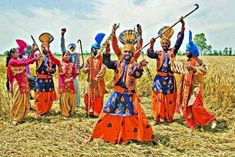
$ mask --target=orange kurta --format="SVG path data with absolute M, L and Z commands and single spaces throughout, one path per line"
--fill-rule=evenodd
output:
M 182 106 L 183 112 L 183 116 L 185 120 L 187 125 L 191 128 L 194 128 L 198 126 L 203 126 L 208 124 L 215 120 L 215 116 L 206 111 L 206 110 L 203 106 L 202 91 L 203 81 L 203 77 L 206 73 L 207 71 L 206 67 L 199 58 L 195 57 L 192 57 L 188 62 L 190 65 L 194 67 L 195 71 L 191 70 L 190 71 L 188 75 L 183 75 L 181 81 L 180 88 L 180 92 L 178 93 L 177 104 L 178 108 L 181 108 L 178 106 Z
M 105 87 L 104 79 L 105 71 L 106 73 L 106 68 L 102 63 L 102 56 L 98 54 L 97 56 L 92 56 L 88 58 L 86 63 L 84 67 L 84 72 L 88 74 L 87 82 L 85 92 L 84 98 L 84 102 L 86 107 L 86 111 L 87 111 L 89 115 L 99 116 L 103 107 L 103 102 L 104 94 L 108 92 L 107 91 Z

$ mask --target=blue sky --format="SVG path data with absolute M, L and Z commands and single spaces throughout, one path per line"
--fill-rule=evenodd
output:
M 180 50 L 185 51 L 185 45 L 188 39 L 188 30 L 190 29 L 195 34 L 202 32 L 206 34 L 207 42 L 212 45 L 213 49 L 222 49 L 227 46 L 231 47 L 235 50 L 235 21 L 235 16 L 234 12 L 235 0 L 173 0 L 114 0 L 105 1 L 103 0 L 49 0 L 40 0 L 36 1 L 22 0 L 0 0 L 0 44 L 1 42 L 0 53 L 17 46 L 15 40 L 18 39 L 24 39 L 28 44 L 32 44 L 30 36 L 32 34 L 39 44 L 38 37 L 42 32 L 49 32 L 56 38 L 51 45 L 51 51 L 60 53 L 60 30 L 63 26 L 67 28 L 66 37 L 66 41 L 67 45 L 72 42 L 76 42 L 78 38 L 82 40 L 84 49 L 90 50 L 90 46 L 94 41 L 94 37 L 96 33 L 103 32 L 107 34 L 106 37 L 110 34 L 113 23 L 120 23 L 120 27 L 117 31 L 117 34 L 126 29 L 132 29 L 138 23 L 142 25 L 143 31 L 144 43 L 147 43 L 151 37 L 157 36 L 157 33 L 160 28 L 165 25 L 170 25 L 177 21 L 180 16 L 184 15 L 193 9 L 196 2 L 201 6 L 194 14 L 185 19 L 186 25 L 185 40 Z M 177 25 L 174 29 L 176 34 L 172 37 L 172 41 L 174 44 L 175 37 L 181 26 Z M 156 49 L 160 48 L 158 43 L 156 45 Z

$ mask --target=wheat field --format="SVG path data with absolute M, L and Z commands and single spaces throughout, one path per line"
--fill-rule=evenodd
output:
M 60 115 L 58 101 L 55 101 L 50 114 L 40 119 L 36 119 L 35 111 L 31 110 L 28 116 L 22 124 L 15 126 L 12 125 L 9 117 L 9 101 L 11 96 L 6 90 L 5 84 L 6 80 L 6 76 L 5 57 L 0 57 L 0 137 L 0 156 L 31 156 L 35 157 L 46 156 L 129 156 L 133 157 L 136 156 L 140 157 L 145 156 L 220 156 L 235 156 L 235 63 L 235 57 L 211 57 L 201 57 L 208 67 L 208 74 L 205 76 L 203 89 L 204 101 L 204 105 L 208 110 L 216 115 L 218 123 L 217 128 L 211 131 L 210 126 L 194 129 L 189 129 L 180 115 L 175 115 L 175 119 L 173 123 L 169 124 L 161 124 L 153 127 L 156 138 L 156 142 L 152 143 L 130 143 L 122 145 L 113 145 L 99 140 L 95 140 L 91 143 L 85 144 L 85 142 L 89 137 L 92 127 L 96 120 L 95 118 L 88 118 L 86 115 L 82 96 L 81 100 L 82 104 L 76 111 L 74 115 L 68 119 L 63 119 Z M 141 104 L 147 115 L 151 123 L 153 123 L 153 119 L 151 115 L 151 89 L 153 78 L 152 79 L 145 73 L 143 77 L 138 80 L 138 92 L 141 99 Z M 105 98 L 106 101 L 112 90 L 113 82 L 113 72 L 108 70 L 105 78 L 107 87 L 109 91 Z M 149 60 L 149 68 L 153 77 L 155 73 L 155 60 Z M 81 93 L 83 93 L 86 75 L 80 74 L 80 83 Z M 57 87 L 57 73 L 53 79 Z M 31 71 L 35 74 L 35 67 L 31 65 Z M 180 76 L 176 76 L 178 81 Z

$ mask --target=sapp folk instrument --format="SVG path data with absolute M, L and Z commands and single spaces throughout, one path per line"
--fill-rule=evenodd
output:
M 188 69 L 186 67 L 186 61 L 180 60 L 172 60 L 170 63 L 171 71 L 178 74 L 183 74 L 188 75 L 189 73 Z
M 80 68 L 81 70 L 84 66 L 84 56 L 83 52 L 82 43 L 81 39 L 78 39 L 77 42 L 79 44 L 82 57 L 82 66 L 81 64 Z

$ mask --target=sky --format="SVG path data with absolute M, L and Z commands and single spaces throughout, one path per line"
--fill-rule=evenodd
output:
M 234 11 L 235 4 L 235 0 L 49 0 L 39 0 L 35 1 L 25 0 L 0 0 L 0 54 L 10 49 L 17 46 L 15 39 L 24 39 L 29 44 L 33 44 L 30 35 L 33 35 L 39 45 L 41 42 L 37 39 L 42 32 L 49 32 L 54 36 L 54 40 L 51 44 L 51 51 L 61 53 L 60 48 L 60 29 L 66 27 L 67 31 L 65 35 L 66 45 L 70 43 L 75 43 L 78 39 L 82 40 L 84 50 L 90 51 L 90 46 L 95 42 L 94 38 L 97 33 L 101 32 L 105 33 L 107 38 L 111 32 L 113 23 L 120 23 L 120 27 L 117 31 L 117 35 L 127 29 L 133 29 L 138 24 L 142 24 L 144 44 L 148 43 L 151 38 L 156 36 L 160 28 L 166 25 L 170 26 L 176 22 L 182 16 L 183 16 L 195 8 L 194 3 L 199 4 L 200 8 L 185 19 L 186 26 L 184 42 L 179 50 L 185 51 L 185 45 L 188 41 L 188 30 L 192 30 L 193 34 L 205 33 L 207 39 L 207 43 L 211 45 L 213 49 L 221 50 L 227 47 L 231 47 L 235 50 L 235 15 Z M 171 38 L 173 44 L 176 39 L 176 35 L 182 25 L 180 23 L 174 27 L 175 34 Z M 155 48 L 160 49 L 159 40 L 156 41 Z

